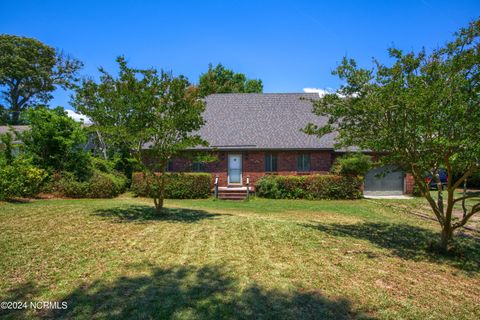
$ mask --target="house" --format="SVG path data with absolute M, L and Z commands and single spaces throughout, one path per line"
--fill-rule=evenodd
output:
M 203 147 L 187 150 L 192 153 L 204 152 L 213 153 L 218 161 L 204 163 L 197 161 L 192 161 L 190 157 L 178 157 L 169 162 L 167 170 L 171 172 L 208 172 L 218 181 L 218 185 L 223 192 L 246 192 L 247 180 L 253 191 L 257 180 L 266 175 L 298 175 L 325 174 L 329 172 L 336 157 L 344 154 L 345 150 L 335 150 L 335 134 L 328 134 L 321 138 L 303 133 L 301 129 L 311 122 L 320 125 L 325 124 L 328 118 L 315 116 L 312 112 L 311 99 L 319 99 L 318 93 L 264 93 L 262 94 L 214 94 L 206 97 L 206 109 L 203 115 L 206 123 L 198 133 L 210 144 L 208 148 Z M 413 180 L 410 174 L 401 171 L 391 170 L 386 174 L 378 176 L 386 168 L 374 168 L 365 176 L 364 193 L 392 195 L 411 193 L 413 189 Z M 15 130 L 20 131 L 28 130 L 28 126 L 14 126 Z M 12 130 L 8 127 L 0 126 L 0 133 Z M 150 159 L 146 162 L 155 163 L 155 159 Z
M 266 175 L 303 175 L 328 173 L 336 157 L 343 154 L 345 150 L 335 150 L 335 134 L 329 134 L 320 138 L 300 132 L 310 122 L 320 125 L 326 123 L 327 118 L 313 115 L 311 100 L 320 98 L 317 93 L 283 93 L 235 94 L 214 94 L 206 97 L 206 110 L 203 115 L 206 123 L 198 133 L 211 145 L 207 148 L 196 148 L 190 152 L 206 151 L 214 153 L 218 160 L 210 163 L 195 162 L 181 157 L 169 162 L 167 170 L 171 172 L 208 172 L 218 179 L 218 186 L 225 191 L 233 191 L 246 190 L 247 180 L 252 188 L 260 178 Z M 413 179 L 408 175 L 400 171 L 394 171 L 380 177 L 376 174 L 383 170 L 379 168 L 372 170 L 365 179 L 365 193 L 395 194 L 412 193 Z
M 0 125 L 0 135 L 3 134 L 9 133 L 12 135 L 14 144 L 20 144 L 22 143 L 17 137 L 16 133 L 20 134 L 29 129 L 29 126 L 25 125 L 18 125 L 12 126 Z

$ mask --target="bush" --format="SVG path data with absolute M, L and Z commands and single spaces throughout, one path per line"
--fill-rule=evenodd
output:
M 212 183 L 212 178 L 211 174 L 205 173 L 166 173 L 165 192 L 165 198 L 176 199 L 184 199 L 207 198 L 211 195 Z M 143 173 L 136 172 L 132 176 L 132 182 L 131 189 L 136 196 L 143 196 L 150 197 L 151 186 L 155 183 L 151 177 L 144 179 Z
M 310 175 L 308 176 L 266 176 L 260 179 L 256 184 L 256 194 L 261 197 L 279 199 L 356 199 L 360 198 L 362 194 L 360 189 L 362 182 L 360 178 L 349 176 L 327 175 Z
M 349 176 L 364 176 L 371 169 L 372 165 L 371 157 L 360 153 L 354 153 L 352 154 L 347 154 L 343 156 L 336 159 L 332 167 L 331 171 L 333 174 Z
M 127 182 L 127 179 L 122 175 L 118 173 L 107 173 L 97 170 L 95 170 L 92 176 L 87 181 L 81 181 L 76 178 L 75 174 L 68 172 L 62 172 L 64 173 L 54 175 L 53 191 L 63 196 L 75 198 L 111 198 L 117 196 L 125 191 Z
M 91 160 L 92 165 L 95 170 L 106 173 L 111 173 L 115 171 L 114 169 L 115 163 L 112 161 L 111 161 L 96 157 L 92 157 Z
M 15 197 L 33 197 L 39 193 L 47 177 L 47 172 L 44 170 L 33 166 L 28 160 L 22 159 L 16 159 L 11 165 L 7 165 L 0 168 L 0 199 L 7 199 Z
M 62 107 L 51 109 L 41 107 L 39 108 L 29 109 L 26 113 L 29 123 L 30 129 L 21 134 L 21 139 L 23 142 L 23 151 L 33 159 L 33 163 L 40 168 L 47 170 L 51 174 L 60 171 L 74 172 L 79 179 L 85 180 L 92 175 L 91 155 L 83 148 L 88 141 L 86 129 L 69 117 Z

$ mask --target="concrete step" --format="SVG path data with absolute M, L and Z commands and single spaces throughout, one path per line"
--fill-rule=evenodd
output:
M 218 197 L 221 199 L 244 199 L 247 197 L 247 193 L 245 192 L 225 192 L 221 191 L 223 192 L 219 192 Z
M 243 186 L 241 187 L 235 186 L 231 186 L 229 187 L 219 187 L 218 190 L 218 197 L 219 199 L 230 200 L 242 200 L 246 198 L 247 196 L 247 188 Z M 251 187 L 250 188 L 250 194 L 253 194 L 255 188 Z M 213 188 L 212 193 L 216 190 L 214 189 Z
M 236 196 L 234 195 L 239 196 L 245 196 L 248 194 L 245 192 L 219 192 L 219 195 L 229 195 Z
M 219 196 L 219 198 L 217 199 L 224 200 L 242 200 L 246 199 L 246 196 Z

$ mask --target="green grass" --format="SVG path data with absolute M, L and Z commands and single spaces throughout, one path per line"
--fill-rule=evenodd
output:
M 160 216 L 155 214 L 150 200 L 125 196 L 116 199 L 100 200 L 40 200 L 27 203 L 0 203 L 0 301 L 67 301 L 67 310 L 0 310 L 0 315 L 8 319 L 44 317 L 95 319 L 139 318 L 180 319 L 256 318 L 273 319 L 350 319 L 354 318 L 403 319 L 480 319 L 480 243 L 473 237 L 458 237 L 459 252 L 451 256 L 440 256 L 428 250 L 429 244 L 437 239 L 437 223 L 407 214 L 383 201 L 315 201 L 254 199 L 248 202 L 234 202 L 207 200 L 167 200 L 166 212 Z
M 428 202 L 422 197 L 416 197 L 408 201 L 402 200 L 383 200 L 379 202 L 378 200 L 373 200 L 371 201 L 394 207 L 397 211 L 412 212 L 432 217 L 432 219 L 436 219 Z M 475 197 L 467 199 L 465 204 L 468 212 L 472 206 L 480 201 L 480 191 L 476 190 L 476 191 L 471 190 L 466 194 Z M 467 224 L 467 226 L 480 230 L 480 214 L 476 214 L 471 218 Z M 454 206 L 454 214 L 453 216 L 454 222 L 463 216 L 462 203 L 458 201 Z M 463 193 L 461 189 L 457 189 L 454 197 L 459 198 L 463 196 Z M 432 189 L 431 194 L 436 201 L 438 192 Z M 447 195 L 445 191 L 443 194 L 445 206 Z

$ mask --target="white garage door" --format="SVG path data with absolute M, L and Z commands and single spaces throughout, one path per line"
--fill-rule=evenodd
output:
M 378 167 L 370 170 L 365 177 L 365 189 L 364 191 L 365 195 L 402 195 L 404 188 L 404 173 L 395 169 L 391 167 Z

